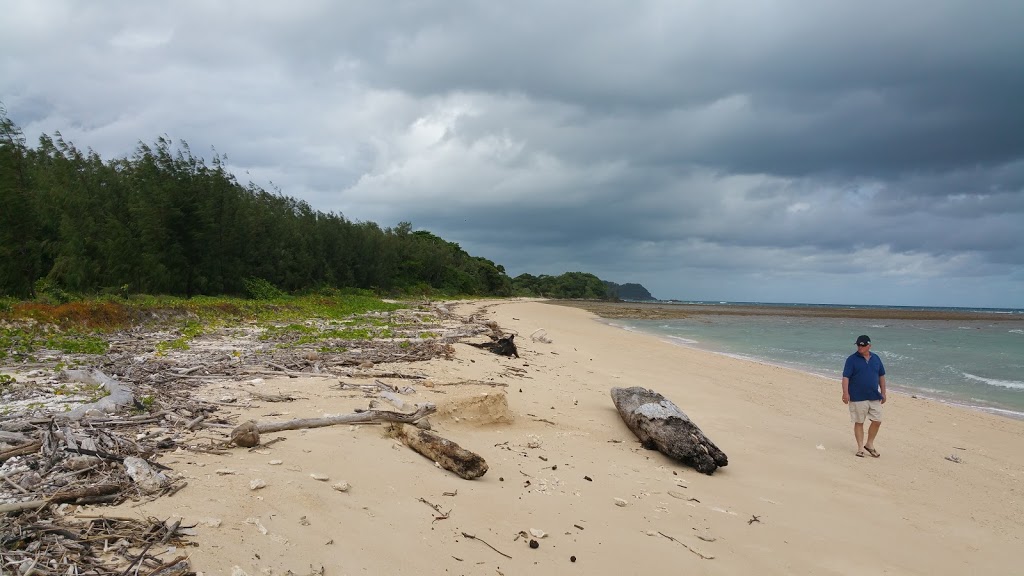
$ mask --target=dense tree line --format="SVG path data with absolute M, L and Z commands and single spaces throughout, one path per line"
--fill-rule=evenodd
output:
M 242 185 L 226 170 L 224 158 L 216 154 L 210 163 L 194 155 L 184 141 L 176 146 L 163 136 L 151 145 L 140 142 L 132 156 L 104 161 L 93 151 L 82 151 L 60 137 L 43 135 L 35 149 L 27 145 L 21 130 L 0 111 L 0 295 L 31 298 L 41 291 L 92 294 L 101 292 L 194 295 L 244 294 L 268 288 L 296 293 L 325 287 L 366 289 L 384 293 L 429 293 L 508 296 L 513 294 L 576 298 L 606 298 L 611 295 L 601 280 L 590 274 L 570 273 L 557 277 L 524 275 L 512 280 L 502 267 L 485 258 L 471 256 L 458 245 L 426 231 L 413 231 L 409 222 L 385 229 L 374 223 L 350 221 L 340 214 L 319 212 L 305 202 L 252 184 Z
M 582 272 L 570 272 L 557 276 L 521 274 L 513 280 L 513 285 L 517 293 L 534 295 L 551 298 L 580 299 L 614 299 L 614 293 L 610 291 L 607 285 L 595 275 Z

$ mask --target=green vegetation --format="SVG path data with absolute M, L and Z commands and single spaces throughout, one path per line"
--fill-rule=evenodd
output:
M 8 296 L 54 306 L 73 304 L 91 296 L 135 306 L 137 294 L 161 294 L 189 299 L 244 295 L 261 313 L 295 295 L 322 296 L 328 311 L 341 295 L 369 298 L 385 295 L 412 297 L 501 296 L 521 295 L 560 298 L 613 299 L 616 293 L 595 276 L 579 272 L 537 277 L 527 274 L 511 279 L 500 264 L 469 254 L 457 244 L 403 222 L 387 229 L 374 223 L 351 221 L 340 214 L 315 211 L 308 203 L 250 183 L 243 185 L 226 169 L 226 158 L 216 153 L 210 162 L 193 154 L 186 143 L 160 137 L 152 145 L 140 142 L 131 157 L 103 160 L 96 152 L 80 150 L 57 133 L 41 136 L 35 149 L 27 144 L 23 134 L 0 105 L 0 270 L 0 314 L 11 312 L 18 304 Z M 251 306 L 232 300 L 223 305 L 248 310 Z M 144 297 L 143 308 L 153 302 L 151 297 Z M 110 323 L 133 320 L 109 318 Z M 175 308 L 191 307 L 174 301 Z M 175 348 L 188 342 L 168 343 Z M 198 306 L 208 311 L 210 302 Z
M 16 325 L 0 326 L 0 359 L 32 360 L 36 351 L 46 349 L 71 354 L 104 354 L 109 346 L 105 340 L 97 336 L 77 330 L 71 330 L 51 332 L 48 328 L 35 323 L 26 325 Z
M 614 295 L 610 293 L 606 284 L 595 275 L 581 272 L 571 272 L 556 276 L 541 275 L 536 277 L 529 274 L 520 275 L 513 280 L 513 288 L 518 295 L 536 295 L 550 298 L 567 299 L 611 299 Z
M 189 350 L 188 342 L 200 335 L 204 333 L 204 326 L 198 322 L 188 320 L 184 325 L 179 328 L 180 337 L 172 340 L 158 343 L 156 347 L 158 353 L 164 354 L 169 350 Z
M 188 297 L 230 294 L 268 302 L 287 294 L 315 291 L 324 287 L 363 290 L 378 294 L 510 296 L 512 284 L 504 269 L 426 231 L 413 231 L 409 222 L 387 229 L 370 222 L 353 222 L 339 214 L 316 211 L 307 203 L 252 184 L 242 185 L 226 170 L 226 159 L 216 153 L 210 163 L 192 153 L 187 145 L 161 137 L 151 145 L 141 142 L 130 157 L 103 161 L 96 152 L 80 150 L 57 133 L 40 137 L 37 148 L 28 147 L 21 132 L 0 108 L 0 233 L 0 295 L 35 298 L 51 304 L 71 303 L 82 295 L 104 294 L 116 298 L 136 293 L 165 294 Z
M 109 346 L 103 334 L 139 325 L 151 325 L 175 332 L 175 338 L 157 344 L 157 352 L 163 354 L 173 350 L 187 350 L 192 339 L 219 327 L 251 323 L 266 328 L 267 339 L 280 339 L 295 345 L 331 340 L 353 340 L 393 337 L 402 322 L 381 315 L 409 306 L 363 295 L 331 296 L 319 294 L 302 296 L 281 296 L 271 301 L 223 297 L 197 297 L 193 298 L 138 296 L 111 301 L 101 297 L 64 304 L 50 304 L 38 302 L 16 302 L 0 311 L 0 359 L 29 360 L 41 350 L 54 350 L 69 354 L 105 354 Z M 309 318 L 326 319 L 331 325 L 323 330 L 300 323 Z M 328 346 L 323 351 L 344 351 L 344 347 Z

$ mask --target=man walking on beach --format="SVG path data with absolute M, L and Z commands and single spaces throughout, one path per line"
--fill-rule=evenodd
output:
M 854 433 L 858 448 L 855 456 L 864 457 L 866 452 L 876 458 L 881 455 L 874 447 L 874 441 L 881 424 L 881 405 L 886 402 L 886 387 L 885 370 L 880 358 L 870 351 L 871 341 L 867 335 L 861 335 L 856 339 L 857 351 L 846 359 L 842 377 L 843 402 L 849 405 L 851 417 L 854 424 Z M 866 443 L 864 439 L 864 419 L 870 419 L 870 423 Z

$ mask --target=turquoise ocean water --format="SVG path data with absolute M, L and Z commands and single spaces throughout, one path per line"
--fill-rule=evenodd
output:
M 620 327 L 657 335 L 677 344 L 792 368 L 834 379 L 838 386 L 845 358 L 855 351 L 854 340 L 859 334 L 868 334 L 872 340 L 872 351 L 881 356 L 886 369 L 888 389 L 980 409 L 1010 417 L 1024 419 L 1024 310 L 992 310 L 992 314 L 1011 315 L 1013 319 L 999 321 L 977 320 L 877 320 L 853 318 L 827 318 L 785 315 L 788 305 L 777 305 L 779 315 L 737 316 L 713 314 L 696 314 L 684 319 L 660 320 L 633 320 L 617 319 L 607 322 Z

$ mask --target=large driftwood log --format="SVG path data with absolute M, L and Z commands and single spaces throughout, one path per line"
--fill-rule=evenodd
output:
M 381 422 L 414 423 L 427 416 L 436 412 L 436 406 L 430 403 L 420 406 L 414 413 L 402 413 L 390 411 L 373 410 L 320 418 L 296 419 L 283 422 L 267 423 L 259 423 L 252 421 L 245 422 L 234 429 L 231 434 L 232 442 L 242 447 L 252 447 L 258 445 L 260 434 L 289 430 L 322 427 L 343 424 Z
M 657 392 L 640 387 L 616 388 L 611 389 L 611 397 L 622 419 L 633 433 L 638 437 L 645 448 L 659 451 L 690 466 L 703 473 L 711 475 L 717 468 L 728 464 L 727 456 L 673 403 Z
M 445 469 L 453 472 L 464 479 L 475 479 L 485 474 L 489 468 L 486 462 L 481 456 L 461 447 L 456 443 L 426 430 L 418 430 L 402 425 L 396 425 L 391 428 L 390 434 L 418 453 L 432 460 Z

